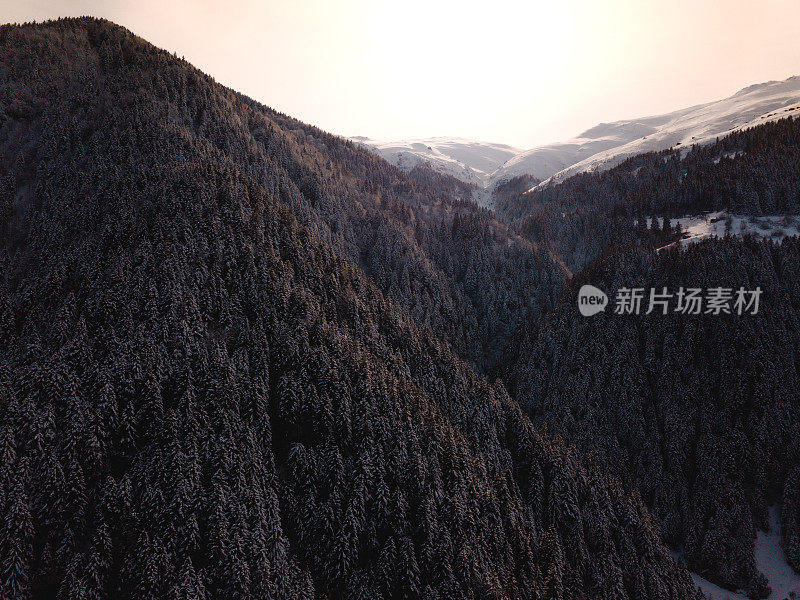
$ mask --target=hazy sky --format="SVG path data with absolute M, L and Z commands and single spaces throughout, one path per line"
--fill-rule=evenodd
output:
M 88 14 L 113 20 L 159 46 L 179 54 L 220 81 L 276 109 L 336 133 L 390 139 L 444 135 L 475 138 L 527 147 L 570 137 L 600 122 L 654 114 L 724 97 L 749 84 L 800 74 L 800 0 L 603 0 L 495 1 L 379 0 L 284 1 L 136 0 L 0 0 L 0 22 L 15 22 Z

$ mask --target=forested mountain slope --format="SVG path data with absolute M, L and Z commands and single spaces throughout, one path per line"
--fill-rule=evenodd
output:
M 537 432 L 499 384 L 490 385 L 454 353 L 477 339 L 481 351 L 468 359 L 490 363 L 506 351 L 487 342 L 540 310 L 529 286 L 557 286 L 561 275 L 546 253 L 515 237 L 489 216 L 434 192 L 426 177 L 407 177 L 362 150 L 241 98 L 179 60 L 103 20 L 84 19 L 0 28 L 0 167 L 3 188 L 0 227 L 0 520 L 0 598 L 687 598 L 695 595 L 688 574 L 673 562 L 641 500 L 591 463 L 584 467 L 573 451 Z M 518 321 L 494 324 L 496 301 L 514 305 Z M 401 272 L 416 289 L 392 289 Z M 449 243 L 462 250 L 462 256 L 446 255 Z
M 34 64 L 43 57 L 21 48 L 17 59 L 38 70 L 35 77 L 23 82 L 13 76 L 13 63 L 2 65 L 10 79 L 2 91 L 8 104 L 6 125 L 10 141 L 23 134 L 37 135 L 48 126 L 46 120 L 77 112 L 75 126 L 86 139 L 103 134 L 96 122 L 97 116 L 113 113 L 116 119 L 142 119 L 155 107 L 165 113 L 157 125 L 200 145 L 204 151 L 223 152 L 234 165 L 273 193 L 284 192 L 285 202 L 295 210 L 297 217 L 368 275 L 402 307 L 482 369 L 494 371 L 506 356 L 509 333 L 536 321 L 541 310 L 556 298 L 565 273 L 548 253 L 509 233 L 507 226 L 458 195 L 466 192 L 459 182 L 419 168 L 408 176 L 356 145 L 275 112 L 214 83 L 209 77 L 159 53 L 150 73 L 136 67 L 142 52 L 153 53 L 118 41 L 104 42 L 101 36 L 92 55 L 81 45 L 66 48 L 89 62 L 79 75 L 97 77 L 106 85 L 117 87 L 84 97 L 75 86 L 71 69 L 57 61 L 70 61 L 70 56 L 55 56 L 43 65 Z M 4 152 L 5 160 L 22 162 L 21 173 L 34 169 L 38 158 L 31 148 Z M 29 193 L 23 182 L 4 183 L 4 203 L 9 206 L 15 194 L 14 185 Z M 286 173 L 274 182 L 264 182 L 265 165 L 275 165 Z M 59 93 L 58 111 L 46 94 Z M 142 100 L 139 87 L 152 88 L 152 93 Z M 124 75 L 122 83 L 111 77 L 112 73 Z M 135 138 L 124 142 L 135 148 Z M 47 38 L 41 30 L 34 35 Z
M 633 230 L 634 220 L 653 215 L 675 217 L 725 209 L 742 215 L 800 214 L 800 118 L 789 117 L 742 131 L 735 132 L 711 144 L 680 150 L 669 150 L 636 156 L 608 171 L 576 175 L 561 183 L 538 187 L 528 193 L 507 195 L 499 198 L 498 213 L 508 220 L 517 222 L 518 229 L 536 243 L 549 246 L 572 269 L 577 271 L 609 247 L 635 244 L 638 236 Z
M 371 279 L 422 326 L 427 326 L 483 372 L 493 375 L 502 375 L 516 353 L 515 335 L 538 324 L 541 315 L 555 302 L 568 273 L 561 261 L 548 250 L 521 237 L 502 220 L 472 202 L 472 189 L 455 179 L 419 165 L 406 174 L 353 143 L 273 111 L 239 95 L 239 100 L 293 134 L 289 146 L 301 141 L 305 145 L 290 162 L 289 171 L 298 173 L 300 194 L 290 195 L 302 222 L 306 222 Z M 330 167 L 308 175 L 304 161 L 310 156 Z M 257 132 L 251 148 L 258 154 L 260 137 Z
M 586 452 L 597 452 L 601 463 L 638 490 L 659 521 L 666 542 L 683 550 L 691 568 L 729 589 L 750 588 L 754 595 L 761 587 L 753 558 L 754 528 L 764 528 L 767 503 L 779 503 L 783 510 L 786 557 L 800 570 L 798 467 L 800 328 L 797 239 L 784 239 L 782 243 L 731 239 L 703 242 L 685 252 L 652 250 L 675 239 L 643 228 L 647 216 L 673 217 L 723 210 L 749 215 L 800 213 L 800 118 L 787 118 L 726 136 L 713 144 L 637 156 L 606 172 L 583 174 L 504 199 L 498 209 L 531 242 L 548 247 L 576 274 L 555 311 L 544 318 L 545 325 L 519 350 L 515 373 L 507 378 L 512 394 L 532 417 Z M 584 282 L 601 287 L 612 297 L 621 286 L 676 290 L 680 287 L 765 289 L 763 313 L 752 318 L 706 315 L 598 315 L 587 320 L 576 311 L 576 292 Z
M 798 408 L 800 350 L 800 246 L 796 237 L 777 244 L 750 239 L 705 241 L 682 251 L 609 250 L 577 276 L 537 337 L 522 349 L 516 373 L 516 396 L 531 418 L 585 451 L 597 455 L 598 463 L 618 474 L 632 489 L 638 489 L 658 520 L 666 542 L 682 551 L 691 569 L 729 589 L 746 589 L 755 597 L 766 595 L 765 582 L 755 570 L 753 551 L 756 528 L 766 528 L 766 506 L 777 502 L 783 508 L 784 552 L 796 570 L 800 570 L 800 495 L 797 484 L 800 471 L 800 412 Z M 612 314 L 615 290 L 628 286 L 676 292 L 680 287 L 763 289 L 758 315 L 652 313 L 635 315 Z M 586 282 L 599 287 L 611 295 L 612 308 L 588 319 L 578 313 L 575 302 L 578 288 Z

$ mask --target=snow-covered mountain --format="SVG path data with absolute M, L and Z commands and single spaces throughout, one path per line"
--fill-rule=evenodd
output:
M 481 197 L 487 199 L 497 184 L 522 175 L 529 175 L 542 182 L 557 181 L 583 171 L 611 168 L 631 156 L 641 153 L 710 142 L 732 132 L 795 114 L 800 116 L 800 75 L 781 81 L 772 81 L 747 87 L 728 98 L 661 115 L 600 124 L 567 141 L 550 144 L 524 151 L 507 145 L 456 138 L 435 138 L 388 142 L 359 137 L 352 139 L 369 147 L 389 161 L 408 171 L 421 162 L 426 162 L 437 171 L 456 177 L 486 191 Z
M 407 171 L 422 163 L 426 163 L 438 172 L 450 175 L 480 188 L 488 187 L 490 175 L 509 159 L 520 154 L 523 150 L 515 147 L 460 138 L 439 137 L 388 142 L 380 141 L 364 137 L 353 137 L 353 141 L 363 144 L 390 162 Z
M 732 132 L 789 116 L 800 115 L 800 75 L 781 81 L 772 81 L 747 87 L 728 98 L 662 115 L 598 125 L 568 143 L 580 143 L 581 147 L 599 150 L 587 156 L 576 153 L 574 162 L 551 175 L 557 181 L 582 171 L 611 168 L 633 155 L 675 147 L 689 148 L 694 144 L 709 143 Z M 542 163 L 537 156 L 538 148 L 513 158 L 491 175 L 494 181 L 523 173 L 531 172 Z

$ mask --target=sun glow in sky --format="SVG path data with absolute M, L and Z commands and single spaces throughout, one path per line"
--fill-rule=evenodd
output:
M 488 2 L 417 0 L 256 1 L 252 0 L 125 0 L 0 0 L 0 22 L 17 22 L 86 14 L 111 19 L 158 46 L 174 51 L 221 82 L 283 112 L 344 136 L 361 135 L 388 140 L 414 137 L 459 136 L 528 147 L 569 138 L 598 123 L 665 112 L 724 97 L 747 85 L 800 74 L 800 0 L 619 0 L 503 1 Z

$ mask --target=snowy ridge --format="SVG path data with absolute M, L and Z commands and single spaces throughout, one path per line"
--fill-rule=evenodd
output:
M 661 115 L 600 124 L 567 141 L 550 144 L 524 151 L 508 145 L 457 138 L 438 137 L 389 142 L 360 137 L 350 138 L 375 152 L 390 162 L 407 171 L 424 162 L 435 170 L 476 186 L 476 197 L 488 204 L 492 191 L 498 184 L 519 176 L 530 175 L 545 185 L 584 171 L 608 169 L 637 154 L 671 148 L 688 148 L 693 145 L 711 142 L 732 132 L 789 116 L 800 115 L 800 75 L 781 81 L 772 81 L 750 86 L 725 99 L 696 106 Z
M 597 126 L 577 138 L 617 139 L 619 143 L 579 160 L 553 175 L 549 181 L 560 181 L 574 174 L 586 171 L 607 169 L 617 165 L 633 155 L 675 147 L 688 148 L 695 144 L 706 144 L 733 132 L 794 115 L 800 116 L 800 77 L 796 76 L 783 81 L 774 81 L 750 86 L 725 99 L 658 116 Z
M 522 150 L 511 146 L 458 138 L 439 137 L 407 140 L 392 142 L 379 141 L 364 137 L 353 137 L 352 140 L 367 147 L 388 161 L 408 172 L 420 163 L 426 163 L 437 172 L 449 175 L 483 189 L 488 186 L 490 174 L 506 161 L 522 152 Z
M 494 172 L 491 176 L 493 182 L 497 183 L 524 175 L 531 175 L 539 180 L 545 180 L 558 173 L 562 172 L 572 166 L 604 152 L 608 152 L 635 140 L 653 133 L 657 120 L 664 117 L 653 117 L 653 118 L 599 125 L 570 140 L 534 148 L 518 155 L 508 161 Z

